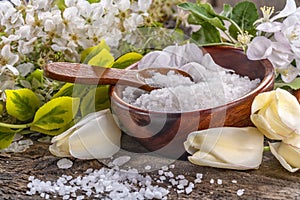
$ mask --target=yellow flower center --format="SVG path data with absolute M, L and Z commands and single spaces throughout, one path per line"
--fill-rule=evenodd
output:
M 237 37 L 238 42 L 242 44 L 243 45 L 248 45 L 250 43 L 251 39 L 253 36 L 248 34 L 247 30 L 246 32 L 239 34 Z
M 260 8 L 263 14 L 263 18 L 266 22 L 267 21 L 271 18 L 270 17 L 274 12 L 274 6 L 272 7 L 264 6 Z
M 299 31 L 294 30 L 293 32 L 292 30 L 290 37 L 289 37 L 291 41 L 296 40 L 300 39 L 299 38 Z

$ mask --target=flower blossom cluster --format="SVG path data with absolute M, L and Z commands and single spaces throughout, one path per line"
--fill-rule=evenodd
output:
M 79 62 L 81 50 L 97 45 L 103 38 L 110 47 L 117 47 L 124 33 L 133 32 L 140 26 L 144 24 L 144 19 L 148 16 L 147 11 L 153 0 L 140 0 L 136 1 L 126 0 L 102 0 L 97 3 L 90 3 L 86 0 L 65 0 L 63 5 L 58 6 L 54 0 L 32 0 L 28 1 L 14 0 L 9 1 L 0 1 L 0 74 L 7 70 L 11 71 L 14 75 L 18 75 L 19 71 L 14 68 L 23 63 L 43 66 L 43 64 L 49 60 L 62 60 L 75 62 Z
M 300 8 L 297 8 L 296 4 L 294 0 L 287 0 L 285 8 L 276 15 L 271 17 L 275 9 L 271 7 L 262 7 L 263 17 L 256 22 L 258 32 L 257 36 L 253 38 L 252 42 L 248 46 L 247 54 L 248 58 L 253 60 L 268 59 L 272 63 L 276 70 L 277 74 L 281 74 L 281 77 L 284 82 L 290 82 L 294 80 L 300 73 Z

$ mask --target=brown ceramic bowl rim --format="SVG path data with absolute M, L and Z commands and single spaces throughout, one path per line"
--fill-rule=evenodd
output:
M 225 108 L 230 107 L 253 95 L 261 90 L 271 82 L 274 78 L 274 70 L 273 66 L 270 61 L 266 59 L 261 59 L 263 60 L 259 60 L 265 67 L 265 72 L 264 77 L 255 89 L 252 90 L 248 93 L 244 95 L 225 104 L 223 104 L 219 106 L 214 107 L 205 109 L 198 109 L 186 111 L 177 111 L 171 112 L 148 110 L 143 109 L 139 107 L 133 106 L 134 105 L 128 103 L 123 100 L 116 94 L 115 89 L 116 85 L 111 88 L 111 97 L 114 97 L 118 102 L 124 106 L 137 111 L 137 112 L 151 114 L 178 114 L 187 113 L 202 112 L 206 112 L 210 113 L 213 111 L 221 110 Z M 242 49 L 229 46 L 215 46 L 218 48 L 230 49 L 243 51 Z M 138 62 L 126 68 L 126 70 L 130 70 L 135 67 L 137 66 Z M 213 46 L 209 47 L 212 48 Z

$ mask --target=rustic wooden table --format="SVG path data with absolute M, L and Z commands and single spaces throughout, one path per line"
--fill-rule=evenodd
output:
M 177 160 L 172 163 L 176 166 L 172 171 L 175 175 L 184 175 L 190 181 L 194 181 L 196 173 L 203 173 L 202 183 L 195 184 L 195 187 L 190 195 L 180 194 L 171 189 L 167 199 L 281 199 L 300 199 L 300 173 L 290 173 L 286 171 L 272 155 L 270 152 L 265 152 L 261 166 L 258 170 L 242 171 L 228 170 L 197 166 L 183 160 Z M 34 176 L 41 180 L 48 180 L 53 181 L 59 178 L 63 174 L 75 176 L 82 174 L 89 168 L 98 169 L 106 166 L 97 160 L 92 160 L 86 161 L 75 159 L 71 159 L 74 163 L 70 169 L 58 169 L 57 162 L 60 158 L 54 157 L 48 150 L 49 144 L 41 143 L 34 140 L 34 144 L 24 153 L 4 153 L 0 154 L 0 199 L 43 199 L 38 195 L 30 196 L 26 195 L 28 180 L 28 176 Z M 168 160 L 164 158 L 156 158 L 156 160 L 140 154 L 135 161 L 135 166 L 143 166 L 149 159 L 153 162 Z M 123 143 L 126 144 L 128 149 L 135 149 L 140 148 L 138 144 L 130 138 L 123 136 Z M 244 189 L 244 194 L 238 197 L 237 190 Z M 157 171 L 153 171 L 149 173 L 152 177 L 158 176 Z M 221 179 L 223 184 L 217 184 L 217 179 Z M 163 183 L 159 185 L 167 187 L 169 184 Z M 215 183 L 210 183 L 211 179 L 215 179 Z M 231 181 L 236 180 L 237 184 Z

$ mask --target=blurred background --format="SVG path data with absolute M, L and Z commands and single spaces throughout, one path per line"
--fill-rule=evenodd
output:
M 281 10 L 284 6 L 286 2 L 286 0 L 249 0 L 253 2 L 254 2 L 259 6 L 257 7 L 266 6 L 274 6 L 275 8 L 275 10 Z M 211 3 L 214 7 L 221 8 L 222 8 L 224 3 L 228 4 L 233 6 L 234 5 L 239 2 L 241 1 L 239 0 L 207 0 L 205 1 Z M 295 0 L 298 6 L 300 6 L 300 0 Z

